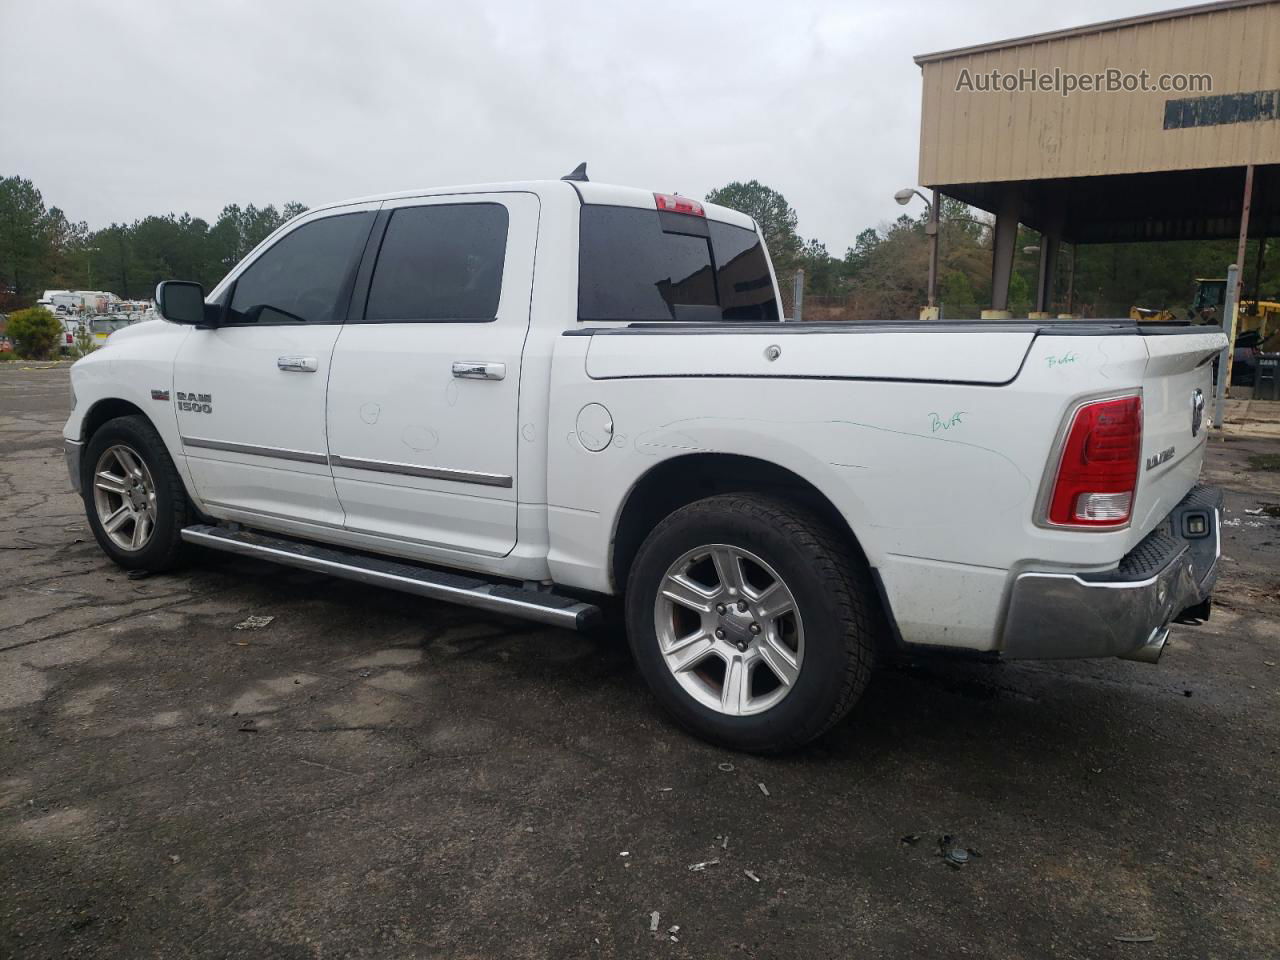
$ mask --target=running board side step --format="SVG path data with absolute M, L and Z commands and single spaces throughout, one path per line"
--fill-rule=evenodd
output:
M 561 595 L 483 580 L 469 575 L 432 569 L 389 559 L 379 558 L 237 528 L 211 525 L 192 525 L 181 530 L 181 537 L 186 542 L 213 549 L 259 558 L 302 569 L 430 598 L 523 618 L 569 629 L 585 629 L 597 623 L 602 613 L 597 606 Z

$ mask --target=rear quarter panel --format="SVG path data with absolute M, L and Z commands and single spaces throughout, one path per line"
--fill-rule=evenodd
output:
M 731 331 L 705 334 L 617 332 L 593 336 L 564 335 L 557 343 L 549 428 L 548 499 L 551 574 L 563 583 L 608 592 L 612 536 L 627 495 L 651 468 L 670 458 L 692 453 L 723 452 L 762 459 L 789 469 L 814 484 L 845 516 L 889 594 L 906 640 L 989 648 L 1010 571 L 1029 563 L 1103 569 L 1114 564 L 1143 533 L 1136 529 L 1083 534 L 1037 527 L 1034 514 L 1052 445 L 1065 412 L 1082 397 L 1140 389 L 1148 357 L 1141 337 L 1034 336 L 1024 331 L 905 334 L 871 328 L 824 334 L 777 328 L 762 334 Z M 614 425 L 613 441 L 601 452 L 588 451 L 576 433 L 579 410 L 593 402 L 607 407 Z M 778 362 L 765 358 L 768 345 L 782 350 Z M 787 375 L 786 358 L 805 356 Z M 801 375 L 813 367 L 824 371 L 817 379 Z M 712 371 L 712 375 L 679 375 L 685 371 Z

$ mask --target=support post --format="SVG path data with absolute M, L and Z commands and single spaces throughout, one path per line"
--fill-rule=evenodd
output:
M 1244 262 L 1248 235 L 1254 179 L 1254 164 L 1248 164 L 1246 169 L 1240 229 L 1235 263 L 1237 270 L 1234 280 L 1228 279 L 1226 295 L 1227 302 L 1225 306 L 1227 311 L 1224 321 L 1229 324 L 1229 339 L 1226 361 L 1226 382 L 1229 391 L 1230 376 L 1233 359 L 1237 312 L 1242 290 L 1242 271 L 1240 267 Z M 1220 363 L 1220 383 L 1222 376 Z
M 937 306 L 937 290 L 939 266 L 939 224 L 940 216 L 939 207 L 940 197 L 938 189 L 933 189 L 931 196 L 929 219 L 925 229 L 929 239 L 929 252 L 927 306 L 932 309 Z
M 1255 259 L 1255 273 L 1252 298 L 1255 302 L 1263 299 L 1261 291 L 1261 282 L 1265 261 L 1266 243 L 1267 239 L 1265 235 L 1259 237 L 1257 255 Z
M 1012 273 L 1020 213 L 1020 195 L 1016 186 L 1011 184 L 1006 186 L 1000 203 L 993 234 L 992 301 L 992 312 L 1007 312 L 1009 288 Z
M 1262 228 L 1259 232 L 1257 255 L 1255 262 L 1255 271 L 1252 300 L 1256 303 L 1264 298 L 1261 285 L 1266 257 L 1268 218 L 1264 215 L 1260 223 Z M 1260 206 L 1265 210 L 1268 197 L 1265 193 L 1268 181 L 1265 177 L 1257 182 L 1257 190 Z
M 1066 295 L 1066 313 L 1073 316 L 1074 310 L 1074 305 L 1073 301 L 1074 293 L 1074 278 L 1076 267 L 1076 261 L 1078 253 L 1078 245 L 1073 243 L 1070 247 L 1070 261 L 1068 267 L 1068 275 Z
M 1262 310 L 1261 303 L 1264 297 L 1261 286 L 1261 281 L 1265 266 L 1265 257 L 1267 242 L 1265 231 L 1258 239 L 1258 254 L 1255 267 L 1255 281 L 1253 291 L 1254 308 L 1261 318 L 1259 329 L 1260 341 L 1265 341 L 1268 337 L 1268 321 L 1270 314 Z M 1266 222 L 1264 219 L 1264 231 Z
M 1036 311 L 1047 312 L 1051 306 L 1059 243 L 1059 236 L 1046 232 L 1041 237 L 1036 304 Z
M 802 322 L 804 289 L 804 273 L 803 269 L 798 269 L 793 277 L 793 321 L 798 322 Z
M 1056 270 L 1062 232 L 1062 216 L 1056 212 L 1051 215 L 1041 235 L 1036 302 L 1035 311 L 1044 313 L 1049 311 L 1052 304 L 1056 277 Z
M 1236 308 L 1236 294 L 1239 277 L 1239 267 L 1234 263 L 1228 268 L 1223 321 L 1229 340 L 1220 354 L 1218 362 L 1218 378 L 1216 387 L 1213 419 L 1215 429 L 1221 430 L 1225 420 L 1225 401 L 1230 374 L 1230 359 L 1234 349 Z

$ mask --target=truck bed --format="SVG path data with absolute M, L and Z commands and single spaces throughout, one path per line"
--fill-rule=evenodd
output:
M 560 338 L 555 362 L 565 375 L 552 394 L 552 431 L 569 433 L 569 455 L 555 448 L 549 461 L 548 494 L 553 545 L 552 572 L 597 589 L 617 589 L 608 579 L 593 578 L 584 555 L 609 556 L 612 510 L 606 490 L 634 487 L 650 469 L 674 458 L 732 453 L 780 465 L 817 488 L 845 517 L 871 562 L 911 641 L 991 650 L 1009 578 L 1029 569 L 1111 570 L 1192 490 L 1201 469 L 1208 419 L 1192 432 L 1194 398 L 1211 396 L 1211 362 L 1226 340 L 1218 327 L 1146 326 L 1124 319 L 1093 321 L 878 323 L 850 325 L 766 324 L 643 324 L 573 329 Z M 1141 462 L 1131 521 L 1123 527 L 1083 531 L 1046 525 L 1043 504 L 1068 414 L 1084 400 L 1139 393 L 1144 407 Z M 585 452 L 573 435 L 578 412 L 592 402 L 608 408 L 615 436 L 609 457 Z

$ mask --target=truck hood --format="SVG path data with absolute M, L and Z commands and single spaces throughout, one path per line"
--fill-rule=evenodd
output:
M 162 335 L 172 325 L 165 321 L 157 318 L 143 321 L 129 325 L 113 332 L 107 337 L 107 342 L 114 346 L 123 342 Z

